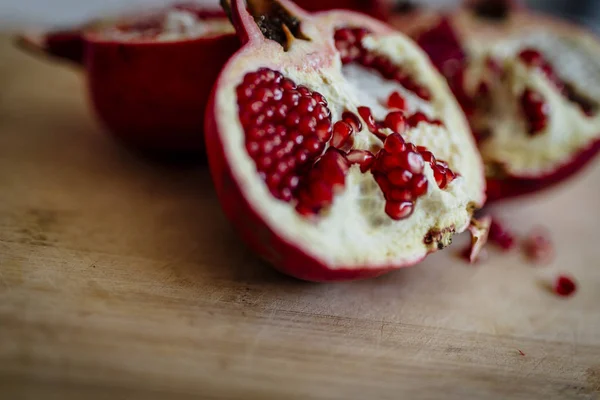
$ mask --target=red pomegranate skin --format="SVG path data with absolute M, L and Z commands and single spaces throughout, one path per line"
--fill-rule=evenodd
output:
M 596 140 L 589 145 L 586 149 L 580 152 L 572 159 L 568 163 L 551 173 L 546 175 L 527 178 L 512 176 L 507 176 L 500 179 L 487 178 L 487 204 L 520 196 L 537 192 L 551 187 L 561 183 L 565 180 L 572 177 L 581 172 L 583 172 L 591 160 L 597 155 L 600 150 L 600 140 Z
M 204 148 L 202 135 L 204 110 L 213 84 L 226 61 L 240 46 L 236 36 L 232 34 L 215 37 L 172 42 L 130 43 L 87 41 L 84 61 L 90 100 L 97 116 L 113 135 L 126 143 L 149 150 L 172 151 L 196 151 Z

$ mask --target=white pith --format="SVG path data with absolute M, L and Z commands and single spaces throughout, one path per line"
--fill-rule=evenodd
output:
M 217 36 L 236 32 L 227 18 L 210 18 L 204 19 L 189 11 L 174 9 L 169 9 L 164 12 L 138 17 L 133 20 L 125 19 L 125 26 L 148 20 L 158 20 L 160 28 L 148 31 L 131 29 L 121 29 L 114 27 L 105 31 L 104 35 L 118 40 L 129 41 L 145 40 L 149 38 L 156 42 L 167 42 L 206 37 Z
M 244 197 L 270 228 L 278 235 L 319 260 L 330 268 L 400 266 L 413 264 L 435 249 L 436 243 L 426 245 L 423 238 L 431 231 L 452 227 L 458 232 L 463 231 L 469 223 L 473 204 L 482 205 L 484 186 L 480 160 L 464 117 L 441 76 L 436 73 L 426 57 L 410 40 L 399 34 L 388 36 L 368 36 L 362 44 L 393 59 L 433 93 L 433 101 L 427 105 L 400 86 L 389 81 L 384 86 L 377 74 L 356 66 L 342 66 L 339 56 L 326 53 L 321 46 L 316 53 L 314 43 L 296 40 L 286 53 L 279 44 L 268 40 L 261 46 L 260 55 L 245 47 L 226 68 L 218 83 L 219 90 L 216 94 L 217 125 L 226 158 Z M 371 173 L 362 174 L 357 166 L 351 167 L 346 179 L 345 190 L 336 195 L 332 206 L 323 210 L 315 219 L 307 219 L 296 212 L 294 205 L 274 198 L 258 175 L 254 161 L 247 154 L 244 143 L 245 135 L 239 121 L 236 88 L 246 74 L 262 67 L 272 68 L 296 82 L 320 93 L 327 99 L 333 122 L 340 120 L 342 112 L 349 110 L 358 115 L 357 106 L 370 106 L 377 120 L 383 119 L 387 113 L 381 105 L 394 90 L 406 96 L 409 109 L 422 110 L 432 117 L 441 119 L 446 124 L 443 128 L 421 124 L 404 135 L 407 141 L 426 146 L 440 159 L 447 161 L 452 169 L 462 175 L 441 191 L 436 185 L 431 168 L 426 164 L 425 173 L 429 181 L 428 193 L 417 200 L 414 213 L 406 220 L 394 221 L 384 212 L 385 200 Z M 303 25 L 303 33 L 310 37 L 333 37 L 333 30 L 340 22 L 325 15 Z M 368 131 L 363 121 L 363 130 L 354 135 L 354 149 L 371 149 L 381 145 L 381 141 Z M 369 84 L 356 85 L 345 77 L 369 77 Z
M 485 115 L 483 124 L 491 129 L 492 136 L 481 145 L 482 156 L 485 162 L 499 162 L 511 176 L 534 177 L 551 173 L 572 160 L 573 155 L 587 148 L 590 143 L 600 138 L 600 113 L 588 118 L 578 105 L 561 94 L 540 69 L 528 67 L 516 57 L 521 49 L 532 48 L 539 50 L 552 66 L 560 78 L 574 85 L 577 90 L 596 102 L 600 101 L 600 87 L 597 82 L 600 75 L 600 54 L 589 51 L 583 40 L 576 40 L 547 31 L 540 31 L 523 36 L 507 38 L 501 41 L 481 43 L 474 39 L 469 43 L 468 51 L 472 60 L 468 72 L 472 92 L 484 73 L 484 60 L 489 54 L 499 60 L 507 75 L 505 81 L 495 80 L 496 84 L 491 86 L 493 103 L 490 113 Z M 545 129 L 532 136 L 527 132 L 527 124 L 520 107 L 519 97 L 525 88 L 530 88 L 542 94 L 550 108 L 548 124 Z

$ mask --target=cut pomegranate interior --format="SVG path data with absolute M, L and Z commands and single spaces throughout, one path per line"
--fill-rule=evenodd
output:
M 40 50 L 47 54 L 77 62 L 84 67 L 90 99 L 96 114 L 104 126 L 119 139 L 134 146 L 152 150 L 195 151 L 203 147 L 203 112 L 209 97 L 212 86 L 225 62 L 239 47 L 239 42 L 229 21 L 222 11 L 207 10 L 191 3 L 174 5 L 169 8 L 119 18 L 94 21 L 76 30 L 23 35 L 19 42 L 30 49 Z
M 257 0 L 245 2 L 232 1 L 230 13 L 244 47 L 228 62 L 216 83 L 206 114 L 206 140 L 209 163 L 218 195 L 225 212 L 251 247 L 280 270 L 298 278 L 315 281 L 352 279 L 378 275 L 386 271 L 415 264 L 428 254 L 449 244 L 453 234 L 464 231 L 469 225 L 473 211 L 484 203 L 484 179 L 481 161 L 464 116 L 441 77 L 414 43 L 374 19 L 353 12 L 335 11 L 310 14 L 288 1 Z
M 600 92 L 599 88 L 600 42 L 589 33 L 565 23 L 534 14 L 514 6 L 510 1 L 480 0 L 469 2 L 470 6 L 451 15 L 432 17 L 431 12 L 418 16 L 413 15 L 410 24 L 397 25 L 399 29 L 411 34 L 427 53 L 440 72 L 444 75 L 466 114 L 479 145 L 486 168 L 488 187 L 488 202 L 539 190 L 561 181 L 578 171 L 600 150 Z

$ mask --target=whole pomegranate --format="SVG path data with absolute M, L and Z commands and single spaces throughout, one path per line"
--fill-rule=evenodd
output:
M 206 113 L 205 137 L 209 164 L 219 199 L 225 212 L 249 246 L 283 272 L 305 280 L 322 281 L 353 279 L 374 276 L 419 262 L 429 253 L 443 248 L 451 242 L 452 235 L 463 231 L 469 226 L 473 212 L 484 203 L 485 185 L 481 160 L 464 116 L 445 82 L 420 49 L 411 40 L 372 18 L 352 12 L 335 11 L 310 14 L 287 0 L 251 0 L 246 7 L 242 0 L 234 0 L 229 11 L 243 46 L 227 63 L 215 84 Z
M 530 12 L 514 2 L 498 0 L 468 1 L 465 6 L 455 13 L 443 15 L 430 11 L 412 12 L 409 18 L 403 15 L 393 18 L 395 26 L 410 34 L 428 54 L 438 69 L 445 77 L 468 117 L 486 166 L 489 202 L 540 190 L 562 181 L 582 169 L 600 150 L 600 69 L 600 43 L 592 34 L 570 24 Z

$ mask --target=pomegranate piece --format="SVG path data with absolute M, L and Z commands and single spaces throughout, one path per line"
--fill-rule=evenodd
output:
M 553 290 L 556 295 L 563 297 L 570 297 L 576 292 L 577 288 L 577 284 L 574 279 L 569 276 L 565 275 L 559 275 L 555 280 L 553 286 Z
M 106 129 L 122 142 L 145 150 L 173 152 L 197 152 L 204 147 L 202 135 L 205 109 L 212 86 L 225 62 L 239 47 L 239 43 L 224 13 L 192 5 L 179 5 L 138 15 L 128 15 L 109 20 L 94 21 L 68 32 L 60 31 L 37 35 L 23 34 L 19 41 L 26 48 L 44 52 L 49 55 L 77 62 L 84 72 L 94 113 Z
M 600 54 L 600 41 L 591 34 L 563 21 L 532 14 L 509 1 L 478 0 L 454 13 L 435 18 L 429 13 L 411 15 L 411 21 L 404 20 L 396 27 L 412 34 L 444 77 L 468 118 L 480 148 L 483 160 L 487 167 L 487 193 L 489 202 L 521 195 L 541 190 L 563 181 L 580 171 L 600 150 L 600 122 L 598 115 L 600 99 L 593 89 L 598 79 L 597 73 L 583 67 Z M 504 16 L 491 26 L 479 7 L 489 7 L 494 2 Z M 516 46 L 509 52 L 495 51 L 520 43 L 537 43 L 536 47 L 530 46 Z M 470 53 L 466 48 L 489 48 L 483 53 Z M 519 107 L 505 107 L 512 100 Z M 554 151 L 564 146 L 569 148 L 564 151 Z M 505 128 L 522 125 L 524 129 Z M 567 66 L 561 61 L 566 59 L 571 60 Z M 496 56 L 492 61 L 489 54 L 501 54 Z M 468 40 L 473 46 L 462 46 Z
M 489 216 L 485 216 L 479 220 L 473 219 L 469 226 L 469 231 L 471 235 L 471 245 L 463 251 L 463 256 L 466 256 L 470 263 L 476 263 L 479 259 L 484 247 L 487 242 L 490 231 L 490 227 L 493 219 Z
M 249 0 L 236 0 L 231 3 L 231 16 L 244 47 L 229 60 L 216 83 L 206 114 L 206 141 L 209 165 L 218 196 L 225 213 L 251 248 L 283 272 L 302 279 L 317 281 L 343 280 L 379 275 L 387 271 L 416 264 L 428 254 L 446 246 L 454 234 L 466 229 L 474 210 L 483 204 L 484 177 L 481 162 L 459 109 L 445 85 L 433 85 L 441 79 L 415 44 L 379 22 L 359 14 L 340 12 L 311 14 L 284 0 Z M 375 85 L 366 85 L 364 79 L 376 79 L 402 85 L 416 94 L 404 98 L 405 109 L 415 110 L 425 106 L 422 97 L 427 93 L 437 101 L 427 104 L 427 109 L 446 124 L 435 143 L 421 135 L 421 124 L 407 132 L 401 108 L 368 107 L 385 101 Z M 406 48 L 405 62 L 395 62 L 387 47 L 378 44 L 383 36 L 395 48 Z M 432 170 L 443 175 L 446 185 L 439 186 L 433 181 Z M 402 132 L 411 137 L 410 144 L 402 136 Z M 331 37 L 335 38 L 337 47 L 330 46 Z M 454 170 L 464 173 L 458 180 Z M 449 194 L 440 196 L 441 189 Z
M 525 256 L 532 262 L 538 264 L 546 264 L 552 261 L 554 254 L 554 247 L 550 237 L 549 233 L 546 229 L 538 228 L 528 234 L 522 245 Z

